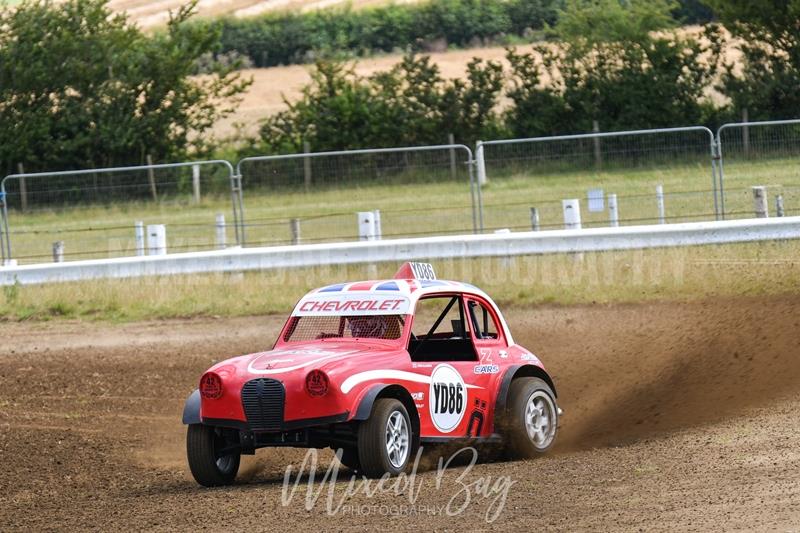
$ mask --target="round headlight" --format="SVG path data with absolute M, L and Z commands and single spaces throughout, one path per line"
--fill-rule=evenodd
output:
M 223 393 L 223 386 L 221 378 L 216 373 L 208 372 L 202 376 L 199 389 L 202 397 L 206 399 L 217 399 L 221 397 Z
M 327 394 L 329 386 L 329 378 L 322 370 L 313 370 L 306 376 L 306 389 L 309 395 L 313 397 L 319 397 Z

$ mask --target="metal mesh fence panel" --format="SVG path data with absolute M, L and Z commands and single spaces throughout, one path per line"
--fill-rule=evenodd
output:
M 800 120 L 755 123 L 727 124 L 719 129 L 718 134 L 723 174 L 722 198 L 726 218 L 749 218 L 755 216 L 753 201 L 752 186 L 764 186 L 767 190 L 770 217 L 776 214 L 776 202 L 779 196 L 783 199 L 785 216 L 800 214 Z
M 711 153 L 713 133 L 705 127 L 579 135 L 518 140 L 485 142 L 478 150 L 477 159 L 485 167 L 478 175 L 486 178 L 482 198 L 486 231 L 502 229 L 518 230 L 531 229 L 534 224 L 530 208 L 536 208 L 540 229 L 564 228 L 562 199 L 579 199 L 583 227 L 610 225 L 613 216 L 609 209 L 609 195 L 616 195 L 618 225 L 625 225 L 710 220 L 716 219 L 715 184 Z M 664 195 L 658 195 L 659 186 Z
M 471 233 L 476 229 L 474 223 L 475 211 L 471 183 L 471 151 L 463 145 L 445 146 L 319 153 L 248 158 L 238 163 L 238 172 L 242 177 L 245 206 L 245 232 L 247 246 L 356 240 L 360 238 L 358 213 L 370 212 L 380 219 L 380 238 L 392 238 L 444 234 Z
M 14 175 L 6 177 L 2 183 L 7 205 L 11 257 L 21 264 L 53 261 L 55 242 L 63 243 L 63 260 L 94 259 L 137 255 L 135 223 L 140 220 L 144 225 L 161 224 L 166 225 L 167 251 L 171 253 L 216 248 L 218 236 L 216 213 L 223 213 L 229 226 L 223 230 L 228 244 L 235 243 L 230 191 L 232 168 L 228 162 L 197 162 L 143 167 Z

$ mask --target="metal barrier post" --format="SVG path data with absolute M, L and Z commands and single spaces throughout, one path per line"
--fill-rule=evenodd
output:
M 0 184 L 0 196 L 2 196 L 2 219 L 3 227 L 0 233 L 4 234 L 4 242 L 0 242 L 0 244 L 4 244 L 2 252 L 4 265 L 12 260 L 11 245 L 11 240 L 9 230 L 7 204 L 7 194 L 5 188 L 5 179 Z
M 242 181 L 242 177 L 238 170 L 239 167 L 237 165 L 237 172 L 232 172 L 230 176 L 231 188 L 232 210 L 234 219 L 233 222 L 235 239 L 238 246 L 245 246 L 243 200 Z
M 487 181 L 486 169 L 485 165 L 484 154 L 483 141 L 478 141 L 476 144 L 476 148 L 475 155 L 477 168 L 478 180 L 478 184 L 481 186 L 485 185 Z
M 471 189 L 477 194 L 477 205 L 473 196 L 473 233 L 483 233 L 484 229 L 483 215 L 482 194 L 480 180 L 476 183 L 474 167 L 477 162 L 471 160 L 467 162 L 468 168 Z M 476 221 L 476 209 L 478 221 Z
M 725 220 L 724 208 L 720 208 L 720 201 L 724 207 L 724 195 L 719 193 L 720 199 L 717 192 L 722 190 L 722 168 L 720 148 L 718 138 L 715 138 L 712 133 L 711 144 L 711 157 L 712 181 L 714 200 L 714 204 L 715 220 Z
M 0 254 L 2 257 L 2 266 L 6 265 L 6 260 L 10 260 L 10 246 L 8 243 L 8 227 L 7 220 L 6 197 L 5 191 L 0 192 L 0 201 L 2 204 L 2 209 L 0 213 L 2 217 L 2 226 L 0 226 Z M 7 244 L 9 247 L 9 251 L 7 251 Z

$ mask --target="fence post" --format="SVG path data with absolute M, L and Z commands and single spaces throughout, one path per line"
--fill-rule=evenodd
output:
M 487 179 L 485 163 L 484 158 L 484 150 L 483 146 L 482 141 L 478 141 L 476 151 L 476 159 L 478 179 L 478 186 L 481 187 L 487 183 Z
M 762 186 L 753 186 L 752 189 L 754 210 L 756 218 L 768 218 L 768 204 L 766 187 Z
M 721 128 L 715 137 L 712 132 L 711 139 L 711 159 L 712 181 L 713 196 L 715 216 L 715 220 L 724 220 L 725 215 L 724 210 L 724 198 L 723 191 L 724 173 L 722 161 L 720 136 Z
M 300 244 L 301 238 L 301 222 L 299 218 L 291 219 L 290 224 L 292 243 L 294 245 Z
M 26 181 L 25 177 L 21 176 L 19 179 L 21 210 L 26 212 L 28 204 Z M 25 174 L 24 165 L 20 162 L 18 165 L 18 171 L 21 175 Z
M 227 245 L 226 242 L 226 226 L 225 215 L 219 212 L 216 216 L 215 222 L 216 233 L 215 237 L 216 245 L 217 249 L 225 249 Z
M 455 149 L 451 147 L 449 150 L 451 179 L 454 181 L 457 179 L 457 171 L 456 156 Z M 448 144 L 452 146 L 455 144 L 455 139 L 453 134 L 449 132 L 448 137 Z
M 750 148 L 749 129 L 750 128 L 746 125 L 743 126 L 742 135 L 743 149 L 745 157 L 749 157 Z M 749 122 L 749 114 L 747 108 L 743 108 L 742 113 L 742 121 L 745 125 Z
M 382 240 L 381 214 L 379 209 L 373 210 L 373 221 L 375 229 L 374 231 L 376 240 Z
M 145 256 L 145 233 L 143 221 L 135 221 L 135 247 L 137 256 Z
M 609 221 L 611 227 L 619 227 L 619 217 L 617 199 L 617 194 L 609 194 L 608 197 Z
M 564 220 L 564 225 L 565 229 L 581 229 L 581 223 L 580 204 L 578 199 L 566 199 L 562 201 L 562 205 Z
M 480 170 L 480 165 L 475 155 L 467 148 L 467 156 L 468 178 L 469 178 L 472 207 L 473 233 L 478 234 L 483 232 L 484 224 L 483 216 L 482 187 L 475 180 L 479 180 Z M 482 146 L 478 140 L 477 150 L 481 150 Z M 484 180 L 485 178 L 485 168 L 484 170 Z M 478 175 L 476 178 L 476 171 Z
M 193 195 L 193 200 L 195 204 L 199 204 L 201 199 L 200 176 L 200 165 L 192 165 Z
M 153 163 L 153 159 L 151 155 L 147 153 L 146 159 L 148 167 L 147 171 L 150 188 L 153 201 L 157 201 L 157 191 L 154 173 L 154 171 L 152 167 Z
M 240 161 L 236 168 L 235 173 L 230 176 L 231 186 L 231 194 L 233 207 L 234 225 L 235 238 L 237 246 L 243 247 L 246 241 L 245 232 L 246 225 L 244 217 L 243 194 L 242 176 L 240 164 Z
M 312 184 L 312 175 L 311 158 L 307 157 L 303 157 L 304 177 L 304 187 L 306 192 L 309 192 Z M 303 152 L 307 154 L 311 151 L 309 142 L 304 140 L 303 145 Z
M 0 229 L 0 255 L 2 258 L 2 266 L 6 266 L 9 261 L 10 263 L 10 242 L 8 233 L 7 212 L 5 187 L 4 189 L 4 185 L 0 191 L 0 196 L 1 208 L 0 215 L 2 218 Z
M 664 198 L 663 185 L 656 185 L 656 197 L 658 209 L 659 224 L 666 224 L 665 215 L 665 205 Z
M 532 231 L 540 231 L 540 224 L 538 208 L 534 207 L 530 207 L 530 215 L 531 225 Z
M 600 142 L 600 138 L 596 136 L 593 139 L 594 151 L 595 165 L 598 167 L 602 166 L 602 162 Z M 593 120 L 593 127 L 592 129 L 593 133 L 600 133 L 599 123 L 597 120 Z
M 779 217 L 784 217 L 785 215 L 784 204 L 782 195 L 778 195 L 776 198 L 776 216 Z
M 64 259 L 64 241 L 57 241 L 52 244 L 53 258 L 53 262 L 58 263 L 62 263 Z

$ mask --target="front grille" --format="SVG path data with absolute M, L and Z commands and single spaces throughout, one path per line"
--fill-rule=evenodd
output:
M 271 379 L 261 378 L 249 381 L 243 386 L 241 395 L 244 410 L 250 429 L 254 431 L 279 431 L 283 425 L 285 392 L 283 384 L 279 381 Z

